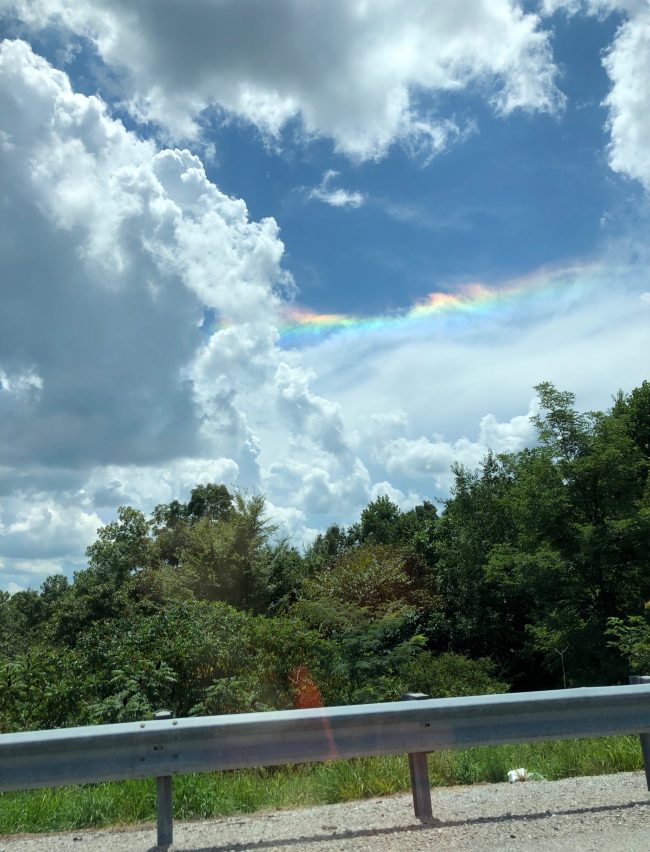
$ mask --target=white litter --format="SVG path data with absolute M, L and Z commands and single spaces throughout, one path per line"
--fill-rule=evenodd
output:
M 528 780 L 529 774 L 526 769 L 522 768 L 518 769 L 510 770 L 508 773 L 508 779 L 509 783 L 514 783 L 520 781 L 522 782 Z

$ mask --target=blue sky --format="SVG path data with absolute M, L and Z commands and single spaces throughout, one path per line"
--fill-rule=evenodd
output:
M 124 502 L 148 511 L 158 502 L 187 497 L 194 483 L 214 480 L 267 494 L 270 513 L 298 544 L 332 521 L 351 522 L 369 500 L 385 492 L 403 507 L 448 496 L 452 461 L 474 466 L 487 451 L 516 451 L 534 439 L 528 417 L 535 411 L 534 384 L 547 379 L 575 392 L 581 407 L 606 408 L 618 387 L 628 391 L 648 376 L 650 301 L 647 240 L 650 175 L 650 10 L 648 0 L 491 0 L 413 0 L 407 9 L 395 0 L 277 0 L 263 5 L 252 0 L 73 0 L 0 0 L 0 536 L 0 589 L 37 586 L 48 573 L 78 569 L 96 530 Z

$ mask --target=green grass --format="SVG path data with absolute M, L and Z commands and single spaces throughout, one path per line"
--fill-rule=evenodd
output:
M 274 809 L 339 802 L 354 799 L 386 795 L 410 789 L 407 756 L 362 759 L 300 766 L 178 776 L 174 778 L 174 814 L 176 819 L 195 819 Z M 438 752 L 428 756 L 431 786 L 505 781 L 507 770 L 523 767 L 550 780 L 566 777 L 638 770 L 643 767 L 638 737 L 630 736 L 481 748 L 468 750 Z M 0 834 L 49 831 L 131 824 L 155 820 L 155 782 L 151 779 L 0 794 Z

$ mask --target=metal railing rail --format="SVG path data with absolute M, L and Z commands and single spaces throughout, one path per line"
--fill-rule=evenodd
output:
M 162 720 L 7 734 L 0 735 L 0 791 L 149 777 L 168 778 L 176 774 L 404 753 L 415 755 L 444 749 L 621 734 L 647 734 L 650 730 L 650 683 L 625 686 L 588 688 L 443 699 L 412 700 L 390 703 Z M 171 782 L 162 788 L 165 818 L 158 823 L 160 846 L 171 843 Z M 430 816 L 430 801 L 427 814 L 426 802 L 417 817 Z

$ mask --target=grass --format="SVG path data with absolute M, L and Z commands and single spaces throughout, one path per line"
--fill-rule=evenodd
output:
M 273 809 L 332 803 L 405 791 L 410 788 L 407 756 L 395 756 L 296 766 L 178 776 L 174 778 L 174 815 L 176 819 L 196 819 Z M 550 780 L 566 777 L 639 770 L 643 766 L 638 736 L 617 737 L 492 747 L 434 753 L 428 756 L 431 785 L 438 786 L 506 781 L 508 769 L 523 767 Z M 24 832 L 43 832 L 140 823 L 155 820 L 155 781 L 149 779 L 144 781 L 128 781 L 0 794 L 0 834 Z

